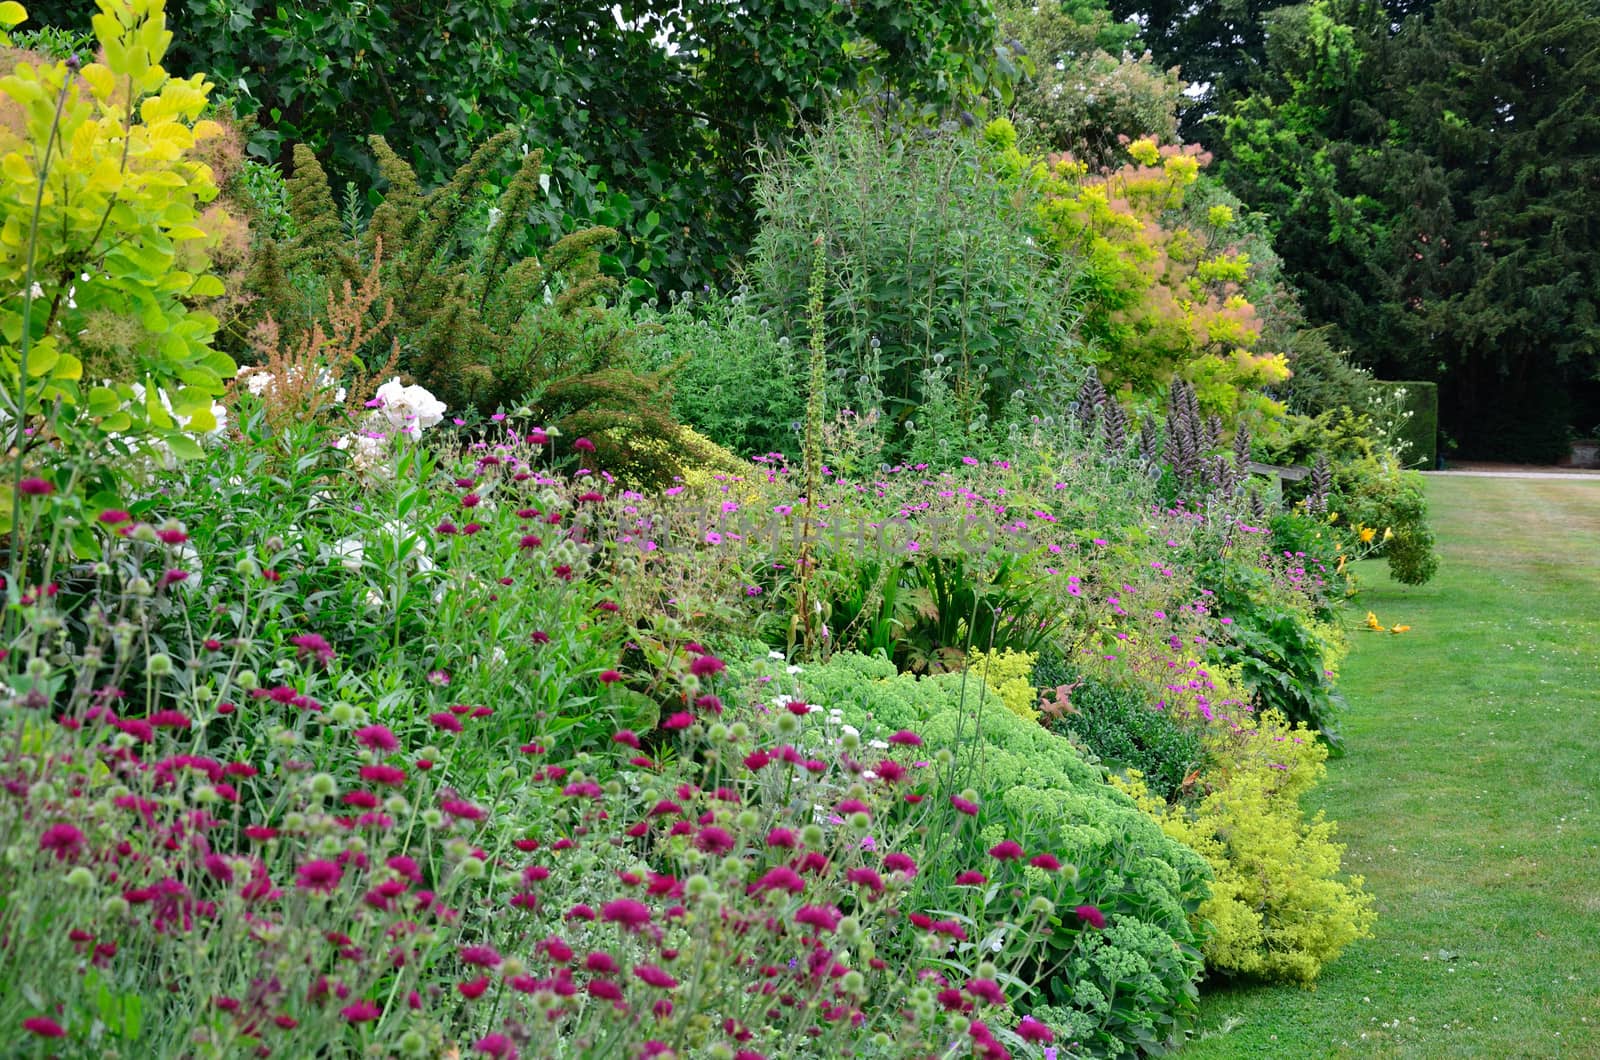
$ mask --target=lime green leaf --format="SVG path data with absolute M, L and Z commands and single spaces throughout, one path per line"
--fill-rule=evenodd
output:
M 164 435 L 164 440 L 171 451 L 178 459 L 185 460 L 200 459 L 204 454 L 200 446 L 189 436 L 181 433 L 173 432 Z

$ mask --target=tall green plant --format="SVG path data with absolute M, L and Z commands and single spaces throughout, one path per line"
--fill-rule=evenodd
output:
M 904 127 L 859 111 L 842 114 L 814 130 L 793 153 L 769 156 L 755 193 L 762 227 L 749 261 L 750 295 L 783 333 L 798 332 L 810 306 L 806 277 L 819 229 L 833 282 L 825 308 L 831 343 L 828 362 L 829 401 L 864 412 L 881 402 L 891 439 L 899 439 L 929 395 L 930 377 L 948 385 L 958 427 L 978 428 L 1020 388 L 1032 388 L 1075 359 L 1063 267 L 1030 238 L 1031 215 L 1025 195 L 999 173 L 991 150 L 969 131 L 953 126 L 932 130 Z

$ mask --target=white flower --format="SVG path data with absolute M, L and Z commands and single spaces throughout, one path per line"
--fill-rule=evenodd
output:
M 364 553 L 363 543 L 359 539 L 351 538 L 345 538 L 336 543 L 332 550 L 333 556 L 338 559 L 345 570 L 354 573 L 361 569 Z
M 379 387 L 375 396 L 379 404 L 380 413 L 392 426 L 408 436 L 415 437 L 422 431 L 441 422 L 448 406 L 420 385 L 404 386 L 395 378 Z
M 387 439 L 364 433 L 344 435 L 334 442 L 334 448 L 348 452 L 352 468 L 364 474 L 369 474 L 388 469 L 388 446 Z
M 247 389 L 253 396 L 260 397 L 275 382 L 272 374 L 251 366 L 243 366 L 238 369 L 237 379 L 243 381 Z

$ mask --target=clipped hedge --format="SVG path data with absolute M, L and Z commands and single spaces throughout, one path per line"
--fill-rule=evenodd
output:
M 1384 405 L 1389 407 L 1396 394 L 1400 394 L 1399 403 L 1402 410 L 1410 413 L 1410 417 L 1399 428 L 1398 437 L 1404 444 L 1404 465 L 1409 468 L 1432 469 L 1437 466 L 1438 446 L 1438 387 L 1436 383 L 1421 381 L 1374 381 L 1373 385 Z

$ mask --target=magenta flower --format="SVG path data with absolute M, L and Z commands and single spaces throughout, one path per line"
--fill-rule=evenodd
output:
M 478 1040 L 473 1047 L 474 1051 L 502 1060 L 515 1060 L 517 1053 L 514 1043 L 507 1036 L 497 1033 L 492 1033 Z
M 69 823 L 60 823 L 48 827 L 40 836 L 39 849 L 52 851 L 58 860 L 66 860 L 76 856 L 81 850 L 85 837 L 79 829 Z
M 98 515 L 98 521 L 105 525 L 114 526 L 130 522 L 134 519 L 130 512 L 120 509 L 107 509 Z
M 886 871 L 900 872 L 909 876 L 915 875 L 917 870 L 915 861 L 909 855 L 899 852 L 892 852 L 884 857 L 882 865 Z
M 887 739 L 890 744 L 915 747 L 922 745 L 923 741 L 917 734 L 908 730 L 899 730 Z
M 47 496 L 54 492 L 54 486 L 47 480 L 36 477 L 27 477 L 20 480 L 17 485 L 17 491 L 25 496 L 38 497 Z
M 971 870 L 967 870 L 958 874 L 955 879 L 955 884 L 961 886 L 980 886 L 987 882 L 987 878 L 983 873 Z
M 384 764 L 373 764 L 360 767 L 359 774 L 362 779 L 369 782 L 393 787 L 402 785 L 406 778 L 406 773 L 402 768 Z
M 440 807 L 443 811 L 451 816 L 459 819 L 480 820 L 485 817 L 485 811 L 468 801 L 454 797 L 447 796 L 440 799 Z
M 399 741 L 392 731 L 386 726 L 375 724 L 358 729 L 355 734 L 355 739 L 361 746 L 374 750 L 385 752 L 392 752 L 398 749 Z
M 593 442 L 586 437 L 578 437 L 572 444 L 573 449 L 580 452 L 594 452 L 596 447 Z
M 730 852 L 736 847 L 736 842 L 732 834 L 717 826 L 711 825 L 701 829 L 694 842 L 697 848 L 708 853 L 719 854 L 725 854 Z
M 975 978 L 968 981 L 965 988 L 970 995 L 989 1004 L 996 1006 L 1001 1006 L 1005 1004 L 1005 998 L 997 983 L 988 979 Z
M 1084 922 L 1097 929 L 1104 929 L 1106 925 L 1106 918 L 1100 909 L 1093 905 L 1081 905 L 1074 908 L 1073 912 Z
M 331 893 L 338 885 L 342 878 L 342 869 L 336 862 L 320 859 L 307 862 L 301 865 L 297 873 L 297 887 L 304 890 Z
M 1028 1042 L 1042 1044 L 1049 1044 L 1053 1042 L 1055 1037 L 1049 1027 L 1030 1016 L 1025 1016 L 1016 1028 L 1018 1036 Z
M 310 633 L 296 635 L 290 638 L 290 643 L 297 648 L 297 658 L 303 660 L 309 655 L 324 665 L 331 663 L 335 656 L 332 648 L 328 641 L 319 634 Z
M 1016 860 L 1022 858 L 1024 852 L 1022 847 L 1014 841 L 1007 839 L 990 848 L 988 852 L 992 858 L 1003 861 Z
M 661 722 L 661 728 L 668 730 L 680 730 L 689 727 L 695 719 L 689 712 L 676 712 Z
M 587 955 L 584 962 L 584 966 L 587 971 L 602 974 L 613 974 L 619 971 L 619 966 L 613 957 L 603 952 L 597 951 Z
M 455 715 L 447 711 L 431 713 L 429 717 L 430 723 L 440 730 L 458 734 L 463 731 L 462 723 Z
M 640 742 L 638 736 L 634 731 L 627 729 L 623 729 L 613 733 L 612 742 L 624 745 L 634 749 L 640 749 Z
M 492 968 L 498 966 L 502 960 L 500 953 L 491 946 L 483 945 L 468 945 L 460 948 L 458 955 L 464 963 L 475 966 Z
M 378 1005 L 371 1001 L 365 999 L 341 1008 L 341 1014 L 344 1019 L 351 1023 L 362 1023 L 377 1020 L 381 1014 L 381 1010 Z
M 976 816 L 979 811 L 979 807 L 977 803 L 959 796 L 951 796 L 950 801 L 952 806 L 961 813 L 970 816 Z
M 22 1027 L 31 1034 L 43 1038 L 58 1039 L 64 1037 L 66 1033 L 59 1023 L 50 1018 L 42 1016 L 25 1018 L 22 1022 Z
M 690 671 L 696 676 L 703 677 L 722 672 L 726 670 L 726 665 L 721 659 L 708 654 L 697 656 L 690 664 Z
M 1030 865 L 1045 871 L 1055 871 L 1061 869 L 1061 863 L 1054 855 L 1047 853 L 1042 853 L 1033 857 L 1030 861 Z
M 634 969 L 634 975 L 648 985 L 662 989 L 672 989 L 678 985 L 678 981 L 662 969 L 652 964 L 639 964 Z
M 602 920 L 617 923 L 631 930 L 637 930 L 651 921 L 652 915 L 648 907 L 643 903 L 633 899 L 619 899 L 603 904 L 600 914 Z
M 804 891 L 805 885 L 803 878 L 786 866 L 777 866 L 767 871 L 752 887 L 756 891 L 782 890 L 794 895 Z
M 819 932 L 831 932 L 837 929 L 841 916 L 838 911 L 830 907 L 808 905 L 800 908 L 793 917 L 796 923 L 811 927 Z

